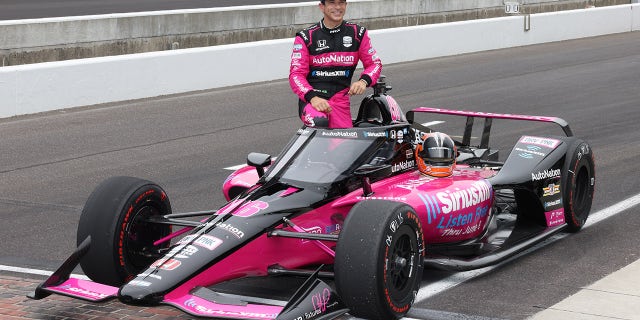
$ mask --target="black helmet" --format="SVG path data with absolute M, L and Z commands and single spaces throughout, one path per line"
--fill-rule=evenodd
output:
M 437 177 L 446 177 L 451 175 L 455 166 L 455 161 L 457 153 L 454 141 L 446 134 L 438 132 L 426 134 L 422 137 L 423 142 L 416 147 L 416 159 L 418 167 L 421 173 Z

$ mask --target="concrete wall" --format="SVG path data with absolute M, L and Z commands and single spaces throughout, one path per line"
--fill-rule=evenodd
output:
M 292 39 L 281 39 L 198 48 L 43 63 L 0 68 L 0 118 L 66 108 L 142 98 L 286 78 L 288 73 Z M 517 16 L 371 31 L 372 40 L 385 64 L 479 51 L 632 31 L 640 29 L 640 4 L 635 4 L 530 15 L 531 29 L 525 32 L 523 16 Z M 407 47 L 405 39 L 430 39 Z
M 296 31 L 318 21 L 321 16 L 317 7 L 318 0 L 304 3 L 204 9 L 165 11 L 57 18 L 0 21 L 0 66 L 14 65 L 52 61 L 189 48 L 293 37 Z M 347 19 L 361 23 L 371 30 L 490 18 L 504 16 L 504 0 L 349 0 Z M 627 3 L 631 0 L 518 0 L 522 5 L 522 12 L 531 13 L 550 12 L 581 8 L 589 5 L 604 6 Z

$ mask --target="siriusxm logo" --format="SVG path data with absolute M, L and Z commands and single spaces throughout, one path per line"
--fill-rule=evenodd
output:
M 311 75 L 315 77 L 349 77 L 351 71 L 347 70 L 342 70 L 344 71 L 312 71 Z
M 366 137 L 388 137 L 388 133 L 386 131 L 384 132 L 363 132 L 363 136 Z

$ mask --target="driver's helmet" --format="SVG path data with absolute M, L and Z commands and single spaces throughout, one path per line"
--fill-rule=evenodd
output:
M 452 175 L 455 165 L 455 161 L 457 153 L 454 141 L 446 134 L 438 132 L 433 132 L 422 136 L 422 142 L 416 146 L 415 154 L 418 168 L 421 173 L 436 177 L 447 177 Z

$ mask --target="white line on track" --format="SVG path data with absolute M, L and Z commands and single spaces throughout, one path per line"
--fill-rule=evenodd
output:
M 455 286 L 491 271 L 519 257 L 527 254 L 568 236 L 568 233 L 560 233 L 549 238 L 544 241 L 501 263 L 480 269 L 462 272 L 458 272 L 444 279 L 421 287 L 416 297 L 415 302 L 420 302 L 425 300 Z M 611 206 L 590 214 L 588 219 L 583 228 L 587 228 L 628 209 L 640 204 L 640 193 Z

